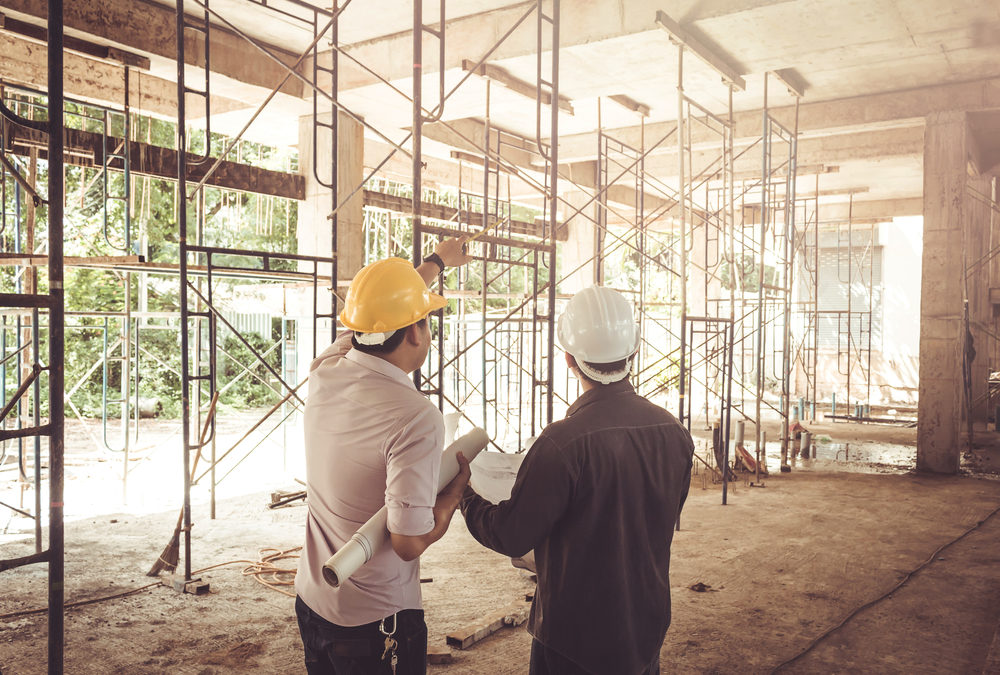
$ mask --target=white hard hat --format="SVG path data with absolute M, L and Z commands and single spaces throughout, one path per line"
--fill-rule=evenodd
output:
M 558 330 L 559 341 L 564 350 L 576 358 L 579 366 L 582 360 L 594 364 L 608 364 L 630 357 L 637 351 L 640 341 L 639 328 L 634 318 L 632 307 L 622 294 L 614 289 L 598 286 L 590 286 L 573 295 L 559 319 Z M 624 371 L 609 381 L 616 381 L 628 375 L 629 366 Z M 590 369 L 581 369 L 591 378 Z

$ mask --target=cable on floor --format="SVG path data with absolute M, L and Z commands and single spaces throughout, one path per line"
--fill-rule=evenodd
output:
M 803 657 L 829 636 L 841 628 L 862 611 L 871 607 L 890 596 L 901 588 L 917 573 L 932 563 L 942 551 L 955 544 L 979 528 L 988 520 L 1000 512 L 999 506 L 982 519 L 957 537 L 937 548 L 925 561 L 905 575 L 896 585 L 880 596 L 860 606 L 848 614 L 836 625 L 815 638 L 799 653 L 776 666 L 771 672 L 775 673 L 797 661 Z
M 293 586 L 295 578 L 297 566 L 289 568 L 279 567 L 276 562 L 282 560 L 299 558 L 297 551 L 301 550 L 301 546 L 282 551 L 274 548 L 265 548 L 260 550 L 260 560 L 243 569 L 243 576 L 253 576 L 256 581 L 269 588 L 290 597 L 295 597 L 295 593 L 283 590 L 281 586 Z
M 278 587 L 294 585 L 295 568 L 281 568 L 273 563 L 278 560 L 298 558 L 294 553 L 301 550 L 301 546 L 282 551 L 274 548 L 265 548 L 260 551 L 261 559 L 255 561 L 243 559 L 236 559 L 194 570 L 191 574 L 197 574 L 213 569 L 238 564 L 248 565 L 242 571 L 243 576 L 253 576 L 260 583 L 274 590 L 291 597 L 295 595 Z M 126 591 L 101 597 L 64 604 L 64 610 L 72 609 L 101 602 L 130 596 L 163 584 L 161 580 Z M 47 607 L 25 610 L 0 615 L 0 620 L 6 620 L 49 612 Z

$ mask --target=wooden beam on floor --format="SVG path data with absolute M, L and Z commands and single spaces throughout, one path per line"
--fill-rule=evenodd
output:
M 464 650 L 481 640 L 507 626 L 517 627 L 527 620 L 530 609 L 530 604 L 523 602 L 517 602 L 504 609 L 491 613 L 487 615 L 475 623 L 448 634 L 445 639 L 448 645 Z

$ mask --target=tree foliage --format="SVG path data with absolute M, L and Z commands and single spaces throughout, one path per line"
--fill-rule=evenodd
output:
M 179 280 L 176 273 L 150 274 L 103 268 L 66 267 L 65 274 L 65 382 L 73 406 L 84 416 L 100 416 L 108 401 L 120 401 L 126 378 L 133 393 L 137 383 L 140 397 L 156 400 L 163 415 L 176 416 L 180 413 Z M 65 170 L 64 255 L 86 257 L 140 255 L 146 262 L 179 264 L 178 195 L 176 181 L 142 175 L 140 167 L 133 167 L 128 185 L 122 171 L 104 171 L 101 157 L 88 165 L 68 155 Z M 210 246 L 296 253 L 297 209 L 293 201 L 206 186 L 200 198 L 186 200 L 189 241 Z M 239 407 L 263 405 L 276 400 L 264 368 L 253 366 L 256 377 L 246 376 L 225 354 L 230 353 L 246 364 L 255 363 L 250 353 L 231 335 L 218 345 L 219 389 L 238 378 L 238 384 L 228 389 L 223 403 Z M 0 182 L 3 215 L 0 248 L 3 252 L 27 252 L 27 195 L 6 172 Z M 80 103 L 66 102 L 65 126 L 124 139 L 126 123 L 124 114 Z M 298 162 L 293 150 L 240 141 L 228 159 L 266 168 L 292 172 Z M 132 113 L 128 124 L 132 140 L 172 149 L 176 142 L 176 125 L 170 122 Z M 5 93 L 5 103 L 24 117 L 44 121 L 47 117 L 45 97 L 12 90 Z M 27 286 L 19 267 L 4 266 L 0 268 L 0 292 L 25 292 Z M 34 252 L 45 254 L 47 238 L 47 210 L 44 204 L 35 209 Z M 9 354 L 30 332 L 19 335 L 14 320 L 5 319 L 1 329 Z M 40 194 L 48 194 L 48 169 L 46 161 L 38 160 L 36 185 Z M 215 284 L 214 293 L 222 312 L 232 289 L 224 280 Z M 281 335 L 252 335 L 247 339 L 262 351 Z M 212 156 L 220 155 L 231 139 L 212 133 Z M 47 361 L 47 322 L 43 316 L 40 335 L 42 363 Z M 205 134 L 192 129 L 191 151 L 203 151 Z M 137 314 L 128 325 L 129 349 L 120 345 L 126 334 L 125 309 Z M 5 381 L 5 396 L 11 396 L 18 383 L 11 371 Z M 47 293 L 47 274 L 40 267 L 36 292 Z M 113 402 L 107 409 L 108 416 L 120 416 L 121 405 Z M 28 159 L 16 158 L 19 168 L 28 175 Z M 126 353 L 134 369 L 122 369 Z M 189 264 L 204 264 L 204 258 L 191 257 Z

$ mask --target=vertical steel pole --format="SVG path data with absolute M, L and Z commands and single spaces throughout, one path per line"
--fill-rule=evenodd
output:
M 678 44 L 677 97 L 678 177 L 678 198 L 680 202 L 680 250 L 681 254 L 680 295 L 681 326 L 680 337 L 679 420 L 683 424 L 685 419 L 686 375 L 686 340 L 687 336 L 686 323 L 686 296 L 687 274 L 685 183 L 684 160 L 685 149 L 684 144 L 684 101 L 683 78 L 683 62 L 684 48 L 682 44 Z
M 190 386 L 189 371 L 190 364 L 188 326 L 189 318 L 188 295 L 186 286 L 188 278 L 187 243 L 187 200 L 186 183 L 187 167 L 185 103 L 186 87 L 185 83 L 184 0 L 176 0 L 177 79 L 177 99 L 178 115 L 176 136 L 177 142 L 178 186 L 177 216 L 179 238 L 181 370 L 183 499 L 184 569 L 185 582 L 191 580 L 191 535 L 190 474 L 190 403 L 189 390 Z
M 339 170 L 339 110 L 335 104 L 331 108 L 332 117 L 331 122 L 332 145 L 331 156 L 331 197 L 333 205 L 333 214 L 331 230 L 331 279 L 332 283 L 330 339 L 332 343 L 336 338 L 337 331 L 339 266 L 337 253 L 339 246 Z M 335 102 L 338 98 L 339 80 L 339 0 L 334 0 L 332 8 L 334 15 L 333 24 L 331 28 L 333 49 L 331 55 L 331 94 Z M 314 30 L 319 21 L 318 14 L 314 14 Z M 314 312 L 313 322 L 314 326 L 319 322 Z M 314 336 L 314 351 L 316 348 L 316 341 Z
M 49 171 L 49 255 L 48 266 L 50 303 L 49 314 L 49 410 L 50 432 L 49 448 L 50 478 L 48 593 L 48 673 L 60 675 L 63 671 L 64 643 L 64 531 L 63 527 L 64 433 L 64 307 L 63 271 L 64 164 L 63 125 L 64 90 L 63 83 L 63 0 L 48 0 L 48 83 L 49 129 L 48 155 Z
M 816 204 L 813 259 L 813 297 L 812 301 L 813 323 L 813 389 L 812 393 L 813 405 L 813 412 L 818 401 L 818 362 L 819 340 L 819 305 L 818 301 L 819 273 L 819 229 L 820 225 L 819 204 L 819 174 L 815 179 Z
M 847 367 L 846 371 L 847 393 L 846 399 L 848 414 L 850 416 L 851 390 L 852 351 L 853 345 L 853 318 L 852 314 L 853 308 L 852 302 L 853 288 L 853 267 L 854 263 L 853 242 L 853 192 L 849 196 L 848 230 L 847 253 L 848 268 L 847 291 Z
M 795 191 L 797 167 L 797 138 L 799 107 L 799 98 L 796 96 L 795 113 L 795 128 L 790 142 L 788 168 L 786 179 L 784 217 L 785 215 L 785 273 L 783 282 L 784 294 L 784 331 L 782 385 L 783 417 L 783 437 L 789 439 L 789 409 L 791 393 L 791 374 L 792 364 L 791 341 L 791 315 L 792 311 L 791 298 L 793 283 L 795 244 Z M 804 420 L 806 416 L 804 410 L 799 409 L 799 419 Z
M 767 105 L 767 89 L 768 73 L 764 75 L 764 99 L 763 104 L 761 202 L 759 252 L 757 275 L 758 293 L 758 316 L 756 366 L 756 382 L 755 441 L 759 456 L 761 444 L 762 421 L 761 416 L 761 400 L 764 388 L 765 354 L 765 304 L 764 292 L 765 270 L 765 242 L 767 230 L 769 175 L 770 129 Z
M 421 161 L 422 147 L 422 44 L 423 34 L 422 11 L 422 0 L 413 0 L 413 26 L 412 111 L 413 144 L 412 155 L 412 181 L 413 185 L 412 208 L 412 257 L 415 268 L 421 264 L 422 250 L 421 204 L 422 200 L 422 165 Z M 421 372 L 419 367 L 413 374 L 413 381 L 418 390 L 421 388 Z
M 554 388 L 555 325 L 556 283 L 558 278 L 557 271 L 556 251 L 557 241 L 556 236 L 558 223 L 556 209 L 558 202 L 558 142 L 559 60 L 560 0 L 552 0 L 551 88 L 550 172 L 549 216 L 550 256 L 548 288 L 548 333 L 547 346 L 548 350 L 546 402 L 546 422 L 550 424 L 553 420 Z

